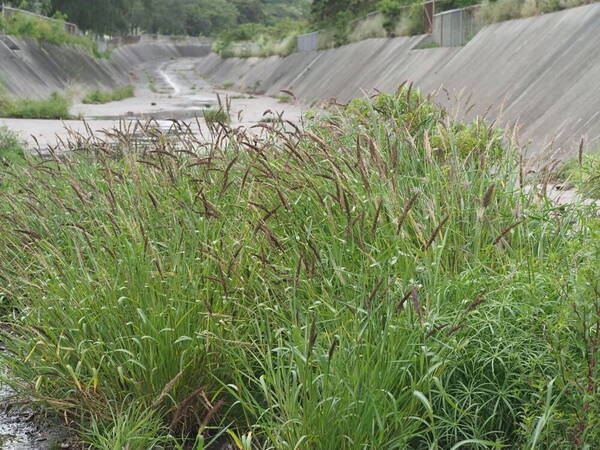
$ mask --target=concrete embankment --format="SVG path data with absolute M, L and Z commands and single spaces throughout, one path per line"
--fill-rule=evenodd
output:
M 87 87 L 110 88 L 129 83 L 131 70 L 145 63 L 162 61 L 177 58 L 206 56 L 210 51 L 210 45 L 204 41 L 193 39 L 181 41 L 174 41 L 167 38 L 142 38 L 136 43 L 121 46 L 113 51 L 110 58 L 104 59 L 95 58 L 81 48 L 44 44 L 31 39 L 18 39 L 8 36 L 0 36 L 0 86 L 13 95 L 19 97 L 45 97 L 53 92 L 63 90 L 73 84 L 81 84 Z
M 573 154 L 583 136 L 591 149 L 597 147 L 600 141 L 600 3 L 526 19 L 514 20 L 487 26 L 464 47 L 450 48 L 416 49 L 425 36 L 389 39 L 373 39 L 326 51 L 298 53 L 286 57 L 223 59 L 213 53 L 204 57 L 198 67 L 216 83 L 234 83 L 238 88 L 258 90 L 276 96 L 280 89 L 289 89 L 306 104 L 333 97 L 343 102 L 362 95 L 362 90 L 392 92 L 404 81 L 411 81 L 424 92 L 431 93 L 443 87 L 448 91 L 439 91 L 438 99 L 470 118 L 485 113 L 489 119 L 498 119 L 505 126 L 520 124 L 520 143 L 530 142 L 531 152 L 563 158 Z

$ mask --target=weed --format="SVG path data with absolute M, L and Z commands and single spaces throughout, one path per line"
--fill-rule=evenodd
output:
M 103 104 L 115 101 L 119 101 L 125 99 L 133 97 L 135 94 L 133 86 L 124 86 L 111 91 L 94 90 L 90 92 L 83 98 L 82 102 L 85 104 Z
M 293 98 L 289 95 L 280 95 L 275 98 L 277 99 L 279 103 L 288 104 L 293 102 Z
M 573 183 L 581 195 L 588 198 L 600 199 L 600 155 L 597 153 L 581 153 L 579 160 L 572 160 L 565 164 L 561 177 L 565 183 Z
M 420 45 L 415 49 L 429 49 L 438 48 L 441 46 L 436 42 L 431 41 Z
M 35 119 L 68 119 L 71 117 L 69 112 L 70 104 L 70 100 L 63 95 L 56 93 L 52 93 L 49 98 L 44 100 L 24 99 L 14 99 L 9 97 L 4 94 L 0 93 L 0 117 L 22 118 Z
M 12 164 L 22 162 L 24 159 L 25 153 L 24 146 L 17 134 L 11 131 L 6 126 L 0 126 L 0 164 Z
M 203 111 L 203 116 L 206 122 L 215 123 L 228 123 L 232 120 L 228 112 L 222 109 L 208 109 Z

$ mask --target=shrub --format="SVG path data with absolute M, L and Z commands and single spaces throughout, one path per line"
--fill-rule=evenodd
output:
M 125 99 L 133 97 L 135 95 L 134 86 L 124 86 L 111 91 L 94 90 L 90 92 L 83 98 L 82 102 L 85 104 L 103 104 L 115 101 L 119 101 Z

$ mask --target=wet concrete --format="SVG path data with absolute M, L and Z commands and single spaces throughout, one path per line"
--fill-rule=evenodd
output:
M 65 448 L 70 448 L 68 431 L 56 423 L 48 419 L 27 405 L 22 405 L 16 402 L 13 391 L 6 385 L 0 383 L 0 450 L 45 450 Z

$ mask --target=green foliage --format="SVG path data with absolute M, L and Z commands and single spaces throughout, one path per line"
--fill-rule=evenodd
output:
M 222 109 L 208 109 L 203 111 L 203 116 L 206 122 L 213 123 L 229 123 L 231 120 L 230 116 L 228 112 Z
M 587 198 L 600 199 L 600 156 L 597 152 L 582 155 L 581 162 L 574 160 L 567 163 L 563 169 L 562 177 L 566 183 L 573 183 L 580 194 Z
M 93 55 L 97 57 L 104 57 L 105 55 L 100 53 L 95 42 L 84 36 L 74 35 L 67 32 L 64 27 L 64 22 L 60 20 L 54 21 L 48 21 L 34 17 L 22 15 L 16 15 L 6 19 L 0 17 L 0 32 L 18 37 L 24 37 L 36 39 L 40 42 L 48 43 L 58 45 L 73 45 L 83 47 Z
M 100 2 L 91 2 L 87 0 L 52 0 L 52 11 L 61 11 L 84 30 L 90 30 L 100 34 L 121 34 L 139 31 L 172 35 L 200 35 L 211 36 L 245 23 L 262 23 L 270 26 L 285 18 L 297 20 L 305 17 L 308 7 L 308 0 L 139 0 L 107 0 Z
M 56 93 L 52 93 L 49 98 L 44 100 L 24 99 L 13 99 L 0 92 L 0 117 L 38 119 L 68 119 L 71 117 L 69 111 L 70 105 L 70 101 L 66 96 Z
M 0 126 L 0 165 L 5 164 L 11 164 L 23 162 L 25 153 L 23 145 L 18 135 L 4 126 Z M 3 297 L 0 293 L 0 299 Z
M 92 420 L 90 426 L 83 430 L 83 441 L 91 447 L 106 450 L 145 450 L 157 448 L 162 448 L 166 445 L 171 444 L 170 448 L 177 442 L 169 436 L 168 430 L 157 415 L 153 412 L 142 408 L 135 402 L 129 406 L 124 405 L 117 410 L 110 410 L 110 420 L 106 421 Z
M 280 104 L 281 103 L 288 104 L 293 102 L 293 98 L 289 95 L 280 95 L 276 97 Z
M 313 21 L 319 23 L 327 23 L 337 16 L 341 13 L 347 13 L 354 17 L 367 13 L 375 9 L 376 0 L 313 0 L 311 8 L 311 12 Z
M 236 56 L 240 57 L 277 55 L 284 56 L 289 54 L 296 49 L 296 36 L 308 31 L 308 23 L 296 20 L 284 19 L 271 26 L 254 23 L 249 23 L 238 26 L 222 32 L 218 36 L 214 46 L 215 51 L 225 57 Z
M 189 436 L 198 449 L 220 433 L 243 448 L 500 448 L 592 448 L 600 438 L 600 374 L 596 365 L 600 327 L 600 220 L 595 209 L 576 205 L 556 208 L 535 189 L 537 179 L 526 189 L 521 185 L 519 151 L 507 145 L 487 123 L 462 124 L 406 86 L 395 95 L 359 100 L 323 118 L 307 118 L 306 128 L 297 132 L 280 121 L 262 125 L 261 136 L 214 125 L 207 144 L 198 143 L 198 132 L 179 129 L 174 137 L 150 127 L 138 127 L 136 136 L 119 135 L 121 147 L 91 140 L 89 150 L 64 161 L 32 162 L 9 172 L 10 182 L 0 204 L 0 288 L 16 312 L 5 317 L 2 355 L 14 388 L 56 410 L 78 417 L 90 445 L 97 448 L 135 447 L 173 436 Z M 129 139 L 147 143 L 143 153 L 129 153 Z
M 527 17 L 550 12 L 558 11 L 563 9 L 575 7 L 589 3 L 589 0 L 495 0 L 493 1 L 485 0 L 482 4 L 481 8 L 478 13 L 484 23 L 494 23 L 523 17 Z
M 83 98 L 82 102 L 85 104 L 103 104 L 115 101 L 119 101 L 125 99 L 133 97 L 135 95 L 134 86 L 124 86 L 111 91 L 94 90 L 90 92 Z

